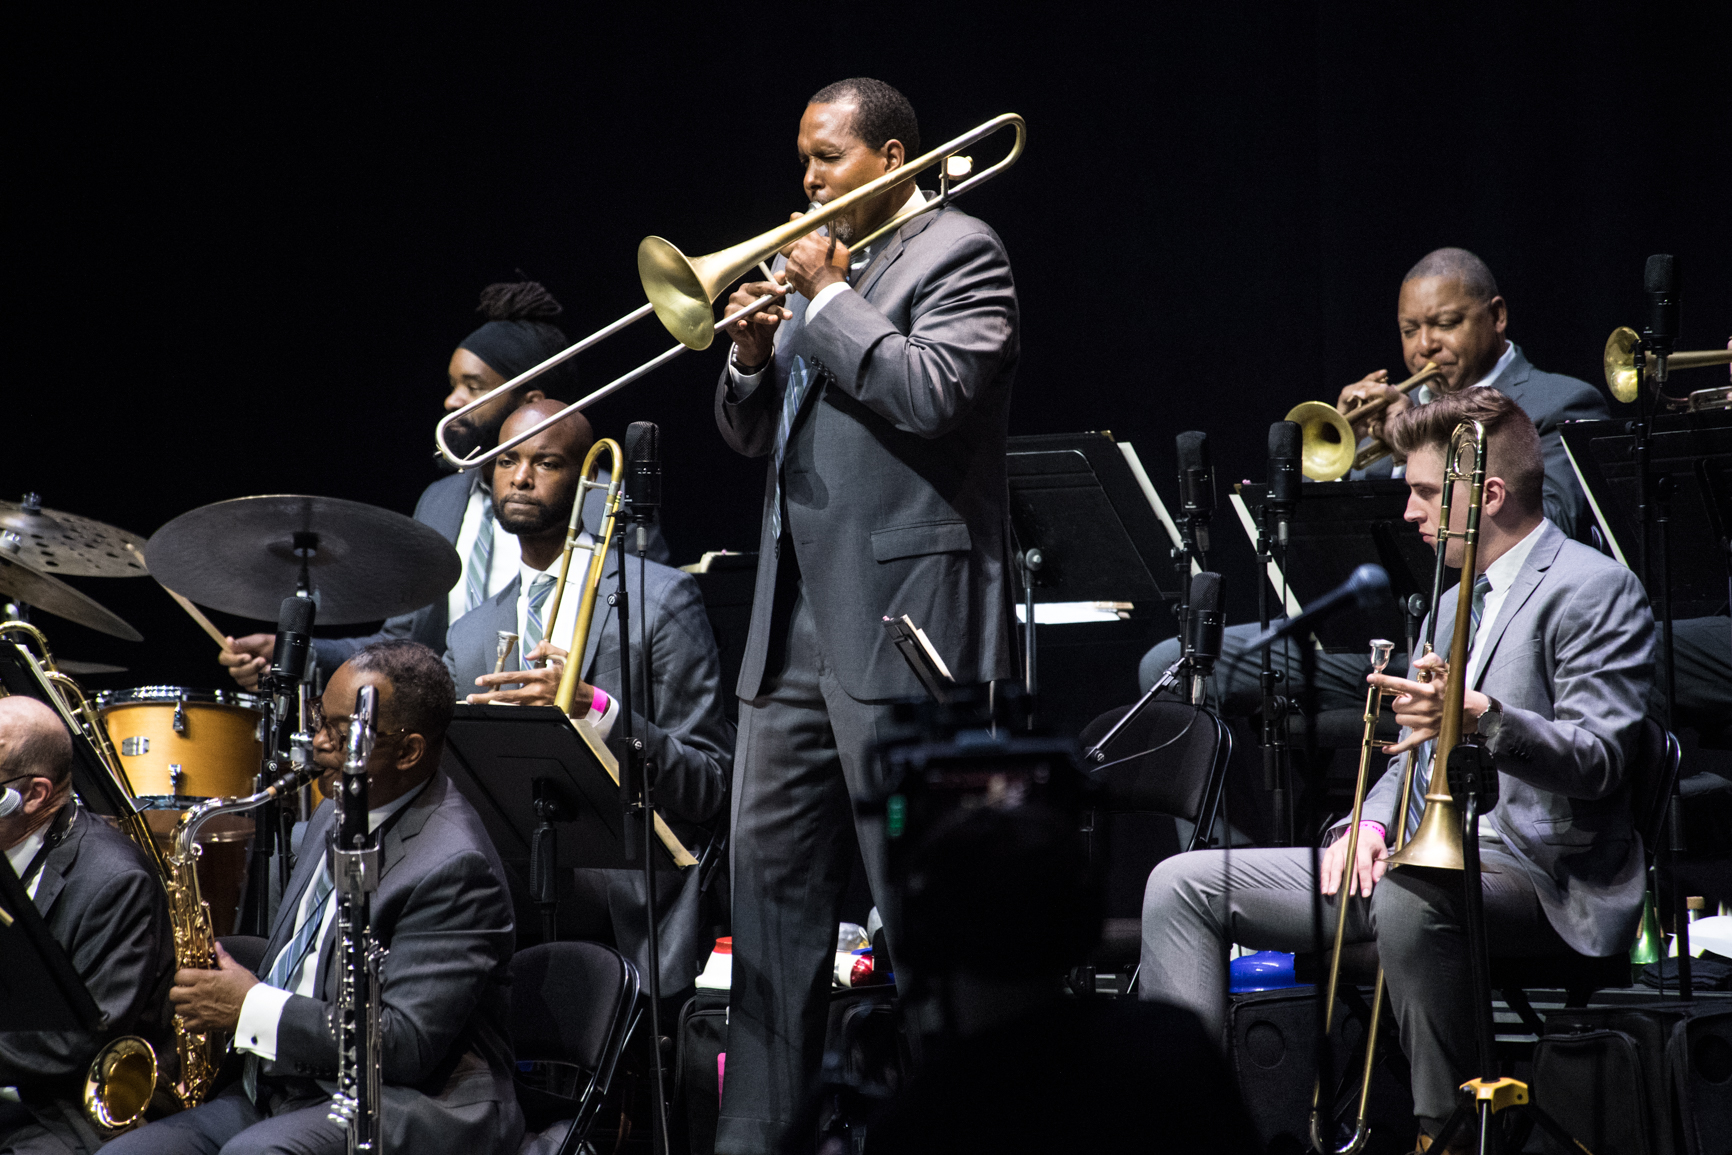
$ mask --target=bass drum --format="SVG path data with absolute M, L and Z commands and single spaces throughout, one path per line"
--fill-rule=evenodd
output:
M 204 798 L 250 795 L 262 762 L 266 709 L 263 699 L 246 693 L 197 690 L 167 685 L 106 692 L 97 698 L 98 710 L 137 798 L 143 806 L 166 809 L 187 807 Z

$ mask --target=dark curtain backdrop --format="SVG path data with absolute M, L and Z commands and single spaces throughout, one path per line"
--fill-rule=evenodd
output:
M 806 95 L 844 75 L 878 75 L 911 96 L 930 144 L 1008 109 L 1028 118 L 1030 143 L 1022 164 L 965 203 L 1004 236 L 1019 280 L 1025 349 L 1012 418 L 1015 433 L 1105 429 L 1133 442 L 1170 496 L 1175 433 L 1207 430 L 1223 482 L 1263 476 L 1265 428 L 1301 399 L 1328 398 L 1372 368 L 1400 369 L 1393 308 L 1401 273 L 1431 247 L 1462 244 L 1489 260 L 1511 305 L 1512 335 L 1538 365 L 1597 383 L 1602 343 L 1615 325 L 1640 322 L 1642 260 L 1654 250 L 1678 253 L 1686 275 L 1683 348 L 1722 344 L 1732 327 L 1727 21 L 1721 5 L 1324 4 L 1287 1 L 1196 5 L 675 5 L 404 6 L 392 13 L 282 8 L 207 16 L 87 14 L 54 28 L 14 29 L 13 299 L 1 496 L 36 489 L 48 504 L 148 533 L 182 511 L 244 494 L 303 491 L 366 501 L 407 513 L 434 473 L 430 450 L 450 350 L 473 327 L 480 286 L 524 273 L 549 285 L 575 338 L 638 305 L 634 246 L 652 232 L 700 254 L 755 234 L 803 206 L 792 140 Z M 727 451 L 710 418 L 720 350 L 691 355 L 591 411 L 598 428 L 619 437 L 632 419 L 660 422 L 666 459 L 666 531 L 679 559 L 755 544 L 764 466 Z M 223 685 L 208 641 L 147 581 L 77 581 L 147 635 L 137 646 L 44 618 L 62 655 L 131 666 L 93 685 Z M 652 321 L 581 361 L 585 381 L 599 384 L 670 343 Z M 1249 547 L 1229 524 L 1216 551 L 1238 618 L 1255 611 Z

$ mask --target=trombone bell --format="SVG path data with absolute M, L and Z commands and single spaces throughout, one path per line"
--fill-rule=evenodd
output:
M 1428 793 L 1420 825 L 1413 836 L 1390 860 L 1391 868 L 1398 866 L 1420 866 L 1451 870 L 1464 870 L 1465 862 L 1462 835 L 1462 817 L 1452 798 L 1446 794 L 1439 796 Z
M 709 265 L 714 258 L 687 259 L 671 242 L 651 235 L 641 242 L 638 251 L 638 269 L 641 282 L 659 320 L 686 347 L 693 350 L 705 350 L 713 341 L 715 320 L 711 302 L 738 273 L 732 273 L 713 284 L 707 282 L 698 264 Z
M 1352 468 L 1356 451 L 1356 439 L 1348 422 L 1334 406 L 1322 401 L 1308 401 L 1297 405 L 1287 413 L 1284 419 L 1300 424 L 1302 437 L 1301 466 L 1304 476 L 1319 481 L 1332 481 L 1345 476 Z

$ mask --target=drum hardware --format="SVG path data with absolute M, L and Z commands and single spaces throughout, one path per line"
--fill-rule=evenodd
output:
M 1653 358 L 1642 355 L 1640 335 L 1630 327 L 1620 326 L 1608 337 L 1603 354 L 1603 370 L 1607 385 L 1616 400 L 1627 403 L 1637 400 L 1643 381 L 1658 390 L 1657 371 Z M 1732 363 L 1732 349 L 1673 352 L 1665 358 L 1667 372 Z M 1732 395 L 1732 388 L 1720 387 L 1697 391 L 1685 399 L 1661 394 L 1669 406 L 1694 410 L 1726 407 L 1732 400 L 1718 399 L 1721 393 Z M 1697 394 L 1706 394 L 1698 405 Z
M 1446 456 L 1438 536 L 1439 566 L 1443 564 L 1446 536 L 1460 536 L 1464 544 L 1460 567 L 1455 621 L 1448 660 L 1441 720 L 1420 824 L 1414 835 L 1390 860 L 1390 870 L 1407 865 L 1456 870 L 1465 870 L 1461 813 L 1449 789 L 1448 773 L 1449 755 L 1461 741 L 1468 653 L 1472 640 L 1472 598 L 1486 467 L 1486 436 L 1482 423 L 1463 422 L 1454 430 Z M 1456 482 L 1467 482 L 1469 502 L 1465 527 L 1459 534 L 1451 528 L 1451 504 Z M 1401 814 L 1405 826 L 1407 799 L 1403 796 Z M 1464 455 L 1472 462 L 1463 469 Z
M 148 738 L 143 736 L 134 736 L 123 739 L 119 745 L 119 752 L 123 755 L 129 757 L 136 757 L 148 753 L 150 747 Z
M 185 733 L 187 727 L 184 700 L 177 701 L 172 721 L 172 728 L 176 734 Z
M 1335 406 L 1323 401 L 1304 402 L 1291 409 L 1284 419 L 1300 424 L 1302 440 L 1302 470 L 1306 477 L 1320 481 L 1337 480 L 1354 468 L 1362 469 L 1393 452 L 1382 439 L 1371 439 L 1363 449 L 1358 448 L 1353 426 L 1387 408 L 1394 399 L 1386 395 L 1356 406 L 1344 413 Z M 1444 371 L 1429 360 L 1415 375 L 1390 387 L 1404 396 L 1417 386 L 1444 377 Z
M 718 332 L 780 298 L 768 294 L 717 321 L 712 305 L 725 287 L 747 271 L 862 202 L 906 182 L 928 167 L 940 166 L 939 192 L 919 207 L 899 213 L 874 232 L 851 243 L 857 250 L 991 179 L 1018 161 L 1024 149 L 1027 126 L 1017 114 L 1001 114 L 818 209 L 739 244 L 699 258 L 686 258 L 674 245 L 656 236 L 645 238 L 638 248 L 638 272 L 649 302 L 442 418 L 434 429 L 438 454 L 461 471 L 481 466 L 690 350 L 707 349 Z M 446 444 L 448 425 L 653 313 L 681 343 L 494 448 L 460 458 Z M 1015 142 L 1006 157 L 975 173 L 971 157 L 959 155 L 962 150 L 1007 128 L 1015 131 Z
M 453 545 L 435 530 L 400 514 L 357 502 L 315 496 L 269 495 L 232 499 L 191 510 L 162 526 L 143 547 L 151 572 L 166 587 L 215 610 L 263 621 L 276 621 L 284 595 L 315 584 L 319 623 L 329 625 L 354 624 L 408 612 L 443 598 L 462 573 Z

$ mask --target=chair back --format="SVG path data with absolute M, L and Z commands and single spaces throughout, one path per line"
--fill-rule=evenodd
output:
M 1652 718 L 1644 718 L 1625 774 L 1629 788 L 1633 823 L 1643 842 L 1645 852 L 1651 861 L 1663 837 L 1670 798 L 1674 791 L 1681 760 L 1681 750 L 1676 737 Z
M 1225 736 L 1213 713 L 1184 703 L 1158 700 L 1151 703 L 1115 740 L 1106 753 L 1106 763 L 1088 768 L 1089 777 L 1103 790 L 1107 810 L 1159 812 L 1201 824 L 1213 801 Z M 1125 706 L 1100 715 L 1085 727 L 1078 740 L 1086 750 L 1099 740 L 1130 708 Z
M 512 958 L 511 1038 L 518 1063 L 553 1063 L 581 1069 L 587 1077 L 557 1094 L 525 1083 L 521 1074 L 518 1078 L 518 1098 L 532 1126 L 543 1126 L 551 1117 L 575 1120 L 559 1150 L 573 1151 L 585 1136 L 637 1018 L 640 980 L 636 967 L 616 950 L 602 944 L 579 941 L 560 941 L 527 947 Z

